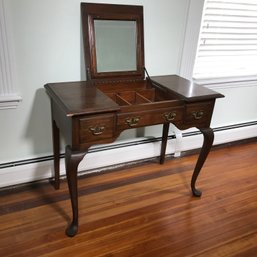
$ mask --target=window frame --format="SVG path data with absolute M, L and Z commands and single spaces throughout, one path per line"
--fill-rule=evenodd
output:
M 200 24 L 196 51 L 195 54 L 195 59 L 194 64 L 192 68 L 192 78 L 196 83 L 201 84 L 221 84 L 237 82 L 242 82 L 241 85 L 244 86 L 244 84 L 249 85 L 249 81 L 251 85 L 252 84 L 254 84 L 251 82 L 257 81 L 257 74 L 248 74 L 238 75 L 228 74 L 225 76 L 210 76 L 209 79 L 206 75 L 206 77 L 199 78 L 201 77 L 196 77 L 194 73 L 195 65 L 195 64 L 197 60 L 197 55 L 200 47 L 200 43 L 202 39 L 201 37 L 202 29 L 203 31 L 203 26 L 204 12 L 207 7 L 207 0 L 205 0 L 203 5 L 202 8 L 201 22 Z

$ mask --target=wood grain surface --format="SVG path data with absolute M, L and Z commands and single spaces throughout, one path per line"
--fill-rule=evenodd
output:
M 180 257 L 191 256 L 199 257 L 226 256 L 257 256 L 257 141 L 233 146 L 226 146 L 212 150 L 204 166 L 197 185 L 204 192 L 201 198 L 191 197 L 190 181 L 197 155 L 192 155 L 174 159 L 168 159 L 163 165 L 159 165 L 157 160 L 148 162 L 139 166 L 133 166 L 99 175 L 93 175 L 81 177 L 78 182 L 79 190 L 80 228 L 75 238 L 69 238 L 63 233 L 71 215 L 70 203 L 66 181 L 61 181 L 61 189 L 56 191 L 49 183 L 36 183 L 17 188 L 1 190 L 0 213 L 0 256 L 22 257 L 39 256 L 52 256 L 57 257 L 80 256 L 93 257 L 97 256 L 108 257 L 112 256 L 123 257 L 143 256 L 148 257 L 176 256 Z

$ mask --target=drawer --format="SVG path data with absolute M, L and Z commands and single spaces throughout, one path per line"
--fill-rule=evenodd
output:
M 122 130 L 126 129 L 139 127 L 153 125 L 166 123 L 168 122 L 175 123 L 182 120 L 183 116 L 183 107 L 176 107 L 172 108 L 165 108 L 157 110 L 143 111 L 136 113 L 137 112 L 119 114 L 117 120 L 117 126 L 118 130 Z
M 79 120 L 79 140 L 81 144 L 85 143 L 94 142 L 105 139 L 112 138 L 114 133 L 114 126 L 115 116 L 113 115 L 95 115 L 97 116 L 81 118 Z
M 208 102 L 198 103 L 194 103 L 186 104 L 186 110 L 185 119 L 185 123 L 188 125 L 197 126 L 201 125 L 202 126 L 209 126 L 210 124 L 211 119 L 214 105 L 214 102 L 212 101 Z

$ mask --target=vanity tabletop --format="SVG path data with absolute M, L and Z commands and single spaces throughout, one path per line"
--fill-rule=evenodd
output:
M 112 100 L 94 86 L 91 82 L 83 81 L 76 82 L 70 82 L 50 83 L 45 85 L 46 90 L 49 95 L 63 110 L 67 116 L 72 116 L 86 114 L 94 114 L 108 112 L 112 111 L 116 111 L 120 109 L 119 105 Z
M 69 82 L 51 83 L 45 85 L 46 90 L 49 95 L 63 110 L 67 116 L 72 116 L 86 114 L 93 114 L 111 112 L 120 110 L 120 106 L 100 90 L 97 87 L 92 81 L 79 81 L 77 82 Z M 191 82 L 190 81 L 176 75 L 166 75 L 164 76 L 155 76 L 151 77 L 152 83 L 160 87 L 177 95 L 177 100 L 183 100 L 186 102 L 194 102 L 208 100 L 223 97 L 223 95 L 217 92 Z M 126 83 L 126 88 L 123 90 L 128 90 Z M 111 81 L 110 86 L 111 88 Z
M 211 99 L 224 97 L 223 95 L 219 93 L 205 87 L 197 84 L 177 75 L 166 75 L 162 76 L 155 76 L 151 77 L 151 81 L 155 84 L 163 86 L 172 91 L 180 98 L 181 98 L 187 102 L 192 102 Z

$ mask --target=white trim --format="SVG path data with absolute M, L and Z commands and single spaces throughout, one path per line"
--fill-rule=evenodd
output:
M 204 6 L 204 0 L 196 1 L 190 0 L 188 9 L 188 13 L 186 29 L 183 50 L 181 58 L 180 70 L 179 75 L 190 80 L 193 79 L 194 82 L 200 85 L 203 85 L 211 89 L 221 89 L 257 86 L 257 76 L 251 75 L 253 76 L 231 77 L 198 79 L 192 78 L 193 71 L 194 65 L 198 44 L 200 30 L 201 24 L 202 14 Z
M 17 108 L 17 107 L 19 103 L 22 99 L 20 96 L 16 95 L 12 96 L 8 95 L 4 96 L 0 96 L 0 109 L 12 109 Z
M 120 165 L 124 165 L 124 163 L 135 162 L 160 155 L 161 142 L 152 142 L 154 143 L 137 144 L 120 148 L 117 148 L 88 153 L 81 162 L 78 168 L 79 171 L 85 173 L 97 172 L 108 169 L 108 166 Z M 30 164 L 6 168 L 0 169 L 0 188 L 2 187 L 25 183 L 48 178 L 52 177 L 53 171 L 53 161 L 47 161 L 43 162 L 35 163 Z M 169 154 L 174 153 L 174 141 L 170 140 L 167 145 L 167 149 L 166 153 Z M 61 175 L 65 175 L 65 168 L 64 161 L 65 160 L 61 159 L 60 167 L 60 171 Z
M 250 125 L 252 126 L 239 127 L 231 129 L 216 131 L 214 134 L 214 141 L 213 145 L 218 145 L 227 143 L 235 141 L 244 140 L 244 139 L 253 138 L 257 137 L 257 125 Z M 181 151 L 186 151 L 200 148 L 202 145 L 203 141 L 203 137 L 200 133 L 195 135 L 186 137 L 183 137 L 183 141 L 181 143 Z
M 252 80 L 238 81 L 216 82 L 210 82 L 210 79 L 208 82 L 203 81 L 199 82 L 200 81 L 193 81 L 200 85 L 202 85 L 210 89 L 214 89 L 215 90 L 220 89 L 237 88 L 254 87 L 256 87 L 257 85 L 257 80 Z
M 170 131 L 172 131 L 174 133 L 175 137 L 174 155 L 174 157 L 180 157 L 181 155 L 181 148 L 182 150 L 181 146 L 183 138 L 183 136 L 182 131 L 178 129 L 175 125 L 171 124 L 170 125 Z
M 185 34 L 183 50 L 181 58 L 180 70 L 179 75 L 187 79 L 191 80 L 192 78 L 193 69 L 196 55 L 198 43 L 200 28 L 204 3 L 204 0 L 200 0 L 196 1 L 194 0 L 190 0 L 187 18 L 186 30 Z
M 257 76 L 255 75 L 251 75 L 253 76 L 247 76 L 229 77 L 223 77 L 217 78 L 219 77 L 211 78 L 205 78 L 201 79 L 197 78 L 198 79 L 194 78 L 193 77 L 193 81 L 198 84 L 200 85 L 213 84 L 222 84 L 229 83 L 231 84 L 239 82 L 240 84 L 245 82 L 247 83 L 257 81 Z
M 151 143 L 148 143 L 119 148 L 88 153 L 79 166 L 79 170 L 87 173 L 98 172 L 108 169 L 113 168 L 113 165 L 118 165 L 122 166 L 128 162 L 135 162 L 142 160 L 159 156 L 160 152 L 160 142 L 155 142 Z M 52 177 L 53 171 L 53 161 L 46 161 L 44 162 L 36 163 L 0 169 L 0 187 L 3 187 L 25 183 L 48 178 Z M 214 145 L 216 145 L 230 142 L 255 137 L 257 137 L 257 125 L 239 127 L 215 132 L 215 136 Z M 185 151 L 200 148 L 202 145 L 203 138 L 201 134 L 197 134 L 189 136 L 184 136 L 179 142 L 179 147 L 175 146 L 175 140 L 172 139 L 168 141 L 166 154 L 174 154 L 175 151 Z M 61 175 L 65 174 L 64 160 L 61 158 L 61 166 L 60 164 Z
M 17 91 L 16 84 L 15 73 L 15 69 L 13 49 L 12 41 L 10 35 L 10 31 L 9 22 L 7 18 L 8 17 L 5 4 L 5 0 L 0 0 L 0 109 L 16 108 L 21 99 Z
M 197 52 L 193 78 L 197 81 L 195 82 L 206 81 L 202 83 L 220 83 L 232 81 L 252 80 L 257 78 L 255 66 L 257 62 L 255 57 L 256 53 L 256 42 L 255 33 L 257 28 L 256 23 L 256 14 L 257 12 L 255 0 L 250 2 L 254 3 L 245 8 L 245 0 L 218 1 L 206 0 L 204 7 Z

